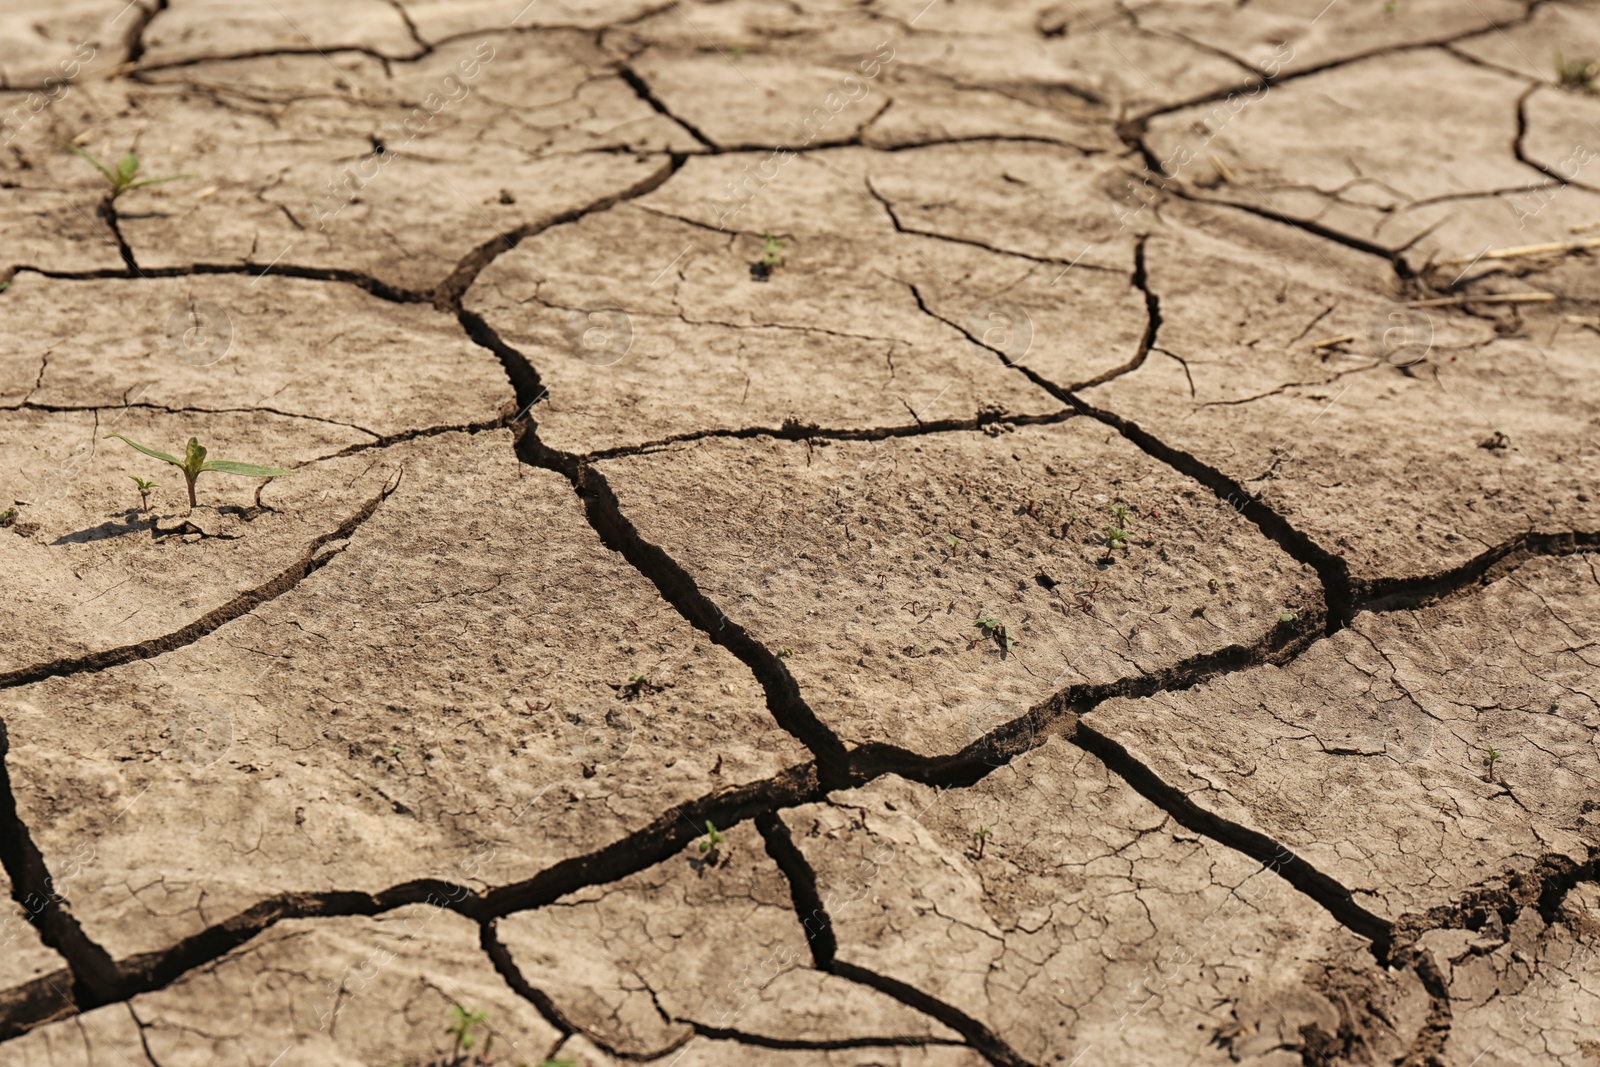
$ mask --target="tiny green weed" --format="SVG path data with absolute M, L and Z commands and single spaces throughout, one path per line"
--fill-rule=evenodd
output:
M 786 246 L 783 242 L 770 234 L 763 234 L 763 255 L 760 262 L 770 270 L 783 264 L 783 251 Z
M 482 1050 L 479 1054 L 479 1058 L 487 1057 L 492 1046 L 493 1033 L 484 1034 L 480 1032 L 488 1027 L 488 1013 L 481 1011 L 468 1011 L 459 1004 L 452 1004 L 450 1011 L 451 1020 L 445 1032 L 453 1036 L 452 1063 L 458 1062 L 462 1054 L 473 1050 L 482 1036 Z
M 979 615 L 975 620 L 975 625 L 982 631 L 981 638 L 995 638 L 1008 653 L 1015 643 L 1009 634 L 1006 624 L 997 617 Z
M 781 646 L 776 652 L 776 656 L 779 658 L 786 658 L 794 654 L 793 648 L 788 646 Z
M 753 280 L 763 282 L 768 281 L 775 270 L 783 265 L 783 251 L 785 244 L 779 239 L 768 233 L 762 237 L 762 255 L 759 261 L 749 268 Z
M 1290 610 L 1281 613 L 1278 621 L 1282 625 L 1290 625 L 1296 623 L 1300 620 L 1301 616 L 1297 611 Z
M 9 507 L 0 513 L 0 528 L 5 528 L 13 525 L 17 517 L 17 509 L 14 507 Z
M 1492 746 L 1489 746 L 1482 762 L 1485 769 L 1485 780 L 1491 783 L 1495 781 L 1494 765 L 1502 758 L 1502 754 Z
M 138 179 L 140 160 L 136 153 L 130 152 L 123 156 L 114 170 L 88 152 L 72 144 L 66 144 L 65 147 L 87 161 L 103 174 L 110 185 L 110 198 L 113 202 L 125 193 L 149 186 L 183 180 L 195 180 L 199 175 L 186 173 L 154 178 Z
M 981 826 L 972 834 L 975 846 L 975 859 L 980 860 L 983 858 L 987 839 L 992 835 L 992 829 L 985 826 Z
M 195 484 L 199 474 L 210 471 L 251 478 L 270 478 L 287 476 L 292 472 L 272 467 L 228 461 L 206 461 L 207 450 L 192 437 L 188 440 L 184 459 L 180 460 L 173 456 L 139 444 L 119 433 L 108 433 L 105 438 L 118 438 L 138 451 L 176 467 L 184 474 L 191 509 L 197 506 L 195 490 Z
M 131 480 L 135 482 L 141 498 L 140 510 L 149 510 L 149 498 L 151 491 L 160 487 L 153 481 L 148 481 L 138 476 L 130 475 Z
M 726 836 L 719 832 L 711 820 L 707 820 L 705 824 L 707 832 L 706 838 L 698 844 L 698 849 L 701 854 L 706 857 L 708 863 L 714 864 L 720 846 L 726 842 Z
M 1600 86 L 1595 79 L 1600 78 L 1600 63 L 1592 60 L 1579 60 L 1567 61 L 1558 50 L 1554 55 L 1554 66 L 1557 84 L 1564 88 L 1576 90 L 1591 94 L 1600 92 Z

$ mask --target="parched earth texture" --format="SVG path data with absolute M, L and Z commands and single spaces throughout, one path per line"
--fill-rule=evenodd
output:
M 10 0 L 0 12 L 0 753 L 0 1066 L 115 1067 L 504 1064 L 1023 1067 L 1166 1064 L 1600 1065 L 1600 63 L 1600 1 L 1536 0 Z M 205 473 L 191 510 L 180 472 L 105 435 L 290 471 L 270 480 Z

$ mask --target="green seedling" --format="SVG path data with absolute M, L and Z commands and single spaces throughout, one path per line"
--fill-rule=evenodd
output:
M 1108 543 L 1108 549 L 1121 548 L 1126 548 L 1127 534 L 1125 530 L 1116 526 L 1106 526 L 1105 533 Z
M 1567 61 L 1558 50 L 1553 57 L 1557 84 L 1564 88 L 1579 90 L 1591 94 L 1600 92 L 1600 86 L 1596 80 L 1600 75 L 1600 62 L 1589 60 Z
M 698 847 L 701 854 L 710 857 L 714 855 L 719 846 L 727 841 L 725 836 L 718 831 L 711 820 L 707 820 L 705 824 L 707 831 L 707 836 L 705 840 L 700 842 Z
M 139 444 L 119 433 L 109 433 L 104 438 L 118 438 L 138 451 L 176 467 L 185 475 L 190 508 L 197 506 L 195 484 L 199 474 L 212 471 L 244 477 L 269 478 L 288 476 L 291 472 L 273 467 L 229 461 L 206 461 L 207 450 L 192 437 L 188 440 L 184 459 L 180 460 L 173 456 Z
M 782 252 L 786 246 L 782 241 L 770 234 L 763 234 L 763 254 L 760 263 L 770 270 L 783 264 Z
M 983 632 L 982 636 L 986 638 L 998 638 L 1004 650 L 1009 652 L 1014 644 L 1006 626 L 1000 618 L 980 615 L 976 618 L 975 623 Z
M 1291 610 L 1280 613 L 1279 622 L 1282 625 L 1290 625 L 1298 622 L 1301 617 L 1299 613 Z
M 14 523 L 17 516 L 17 509 L 11 506 L 0 513 L 0 528 L 10 527 Z
M 1125 506 L 1117 505 L 1111 509 L 1116 520 L 1116 525 L 1120 528 L 1127 528 L 1128 509 Z
M 975 858 L 979 860 L 983 858 L 986 842 L 993 830 L 985 826 L 981 826 L 973 833 L 973 837 L 975 844 Z
M 1502 754 L 1490 745 L 1483 760 L 1483 764 L 1486 772 L 1486 781 L 1495 782 L 1494 764 L 1502 758 Z
M 141 498 L 141 510 L 149 510 L 149 496 L 151 491 L 159 487 L 154 481 L 148 481 L 138 476 L 128 476 L 135 482 Z
M 74 145 L 66 144 L 66 148 L 86 160 L 104 175 L 111 187 L 110 199 L 114 201 L 125 193 L 149 186 L 181 180 L 194 180 L 198 175 L 187 173 L 144 179 L 137 178 L 140 162 L 138 155 L 131 151 L 123 156 L 114 170 L 86 151 Z
M 951 535 L 947 535 L 946 539 L 946 543 L 949 549 L 953 552 L 959 547 L 960 540 L 957 536 Z
M 1552 702 L 1549 708 L 1549 713 L 1554 714 L 1559 712 L 1560 706 L 1559 702 Z
M 444 1032 L 453 1035 L 454 1043 L 451 1062 L 457 1062 L 462 1054 L 471 1051 L 478 1043 L 479 1031 L 487 1027 L 489 1017 L 487 1012 L 479 1011 L 468 1011 L 458 1004 L 453 1004 L 450 1009 L 451 1021 Z M 487 1056 L 492 1046 L 493 1034 L 483 1035 L 483 1048 L 479 1058 Z
M 794 650 L 788 646 L 783 646 L 777 650 L 776 654 L 778 658 L 786 658 L 794 654 Z

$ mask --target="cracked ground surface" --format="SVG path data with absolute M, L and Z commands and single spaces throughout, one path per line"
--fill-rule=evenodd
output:
M 1595 0 L 1006 0 L 536 0 L 27 0 L 0 11 L 0 548 L 7 581 L 0 687 L 0 1065 L 121 1065 L 1020 1067 L 1154 1063 L 1451 1067 L 1600 1064 L 1600 24 Z M 191 508 L 181 472 L 105 436 L 290 471 L 271 480 L 204 473 Z

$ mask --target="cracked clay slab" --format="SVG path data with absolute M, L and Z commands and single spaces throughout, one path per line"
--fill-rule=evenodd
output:
M 1594 649 L 1600 586 L 1593 553 L 1562 558 L 1537 558 L 1471 595 L 1419 610 L 1360 614 L 1351 627 L 1318 644 L 1286 667 L 1265 666 L 1219 678 L 1190 691 L 1103 703 L 1083 721 L 1115 741 L 1202 807 L 1262 831 L 1352 891 L 1356 901 L 1389 921 L 1440 906 L 1494 874 L 1527 869 L 1547 854 L 1583 860 L 1600 840 L 1593 799 L 1600 769 L 1594 734 L 1600 723 L 1600 658 Z
M 1437 930 L 1424 934 L 1420 941 L 1440 962 L 1449 992 L 1453 1023 L 1441 1059 L 1449 1067 L 1513 1067 L 1530 1061 L 1568 1067 L 1586 1067 L 1600 1050 L 1593 1035 L 1600 1032 L 1600 888 L 1592 881 L 1572 887 L 1547 919 L 1542 910 L 1526 906 L 1509 925 L 1495 917 L 1480 930 Z
M 7 759 L 19 811 L 49 863 L 60 863 L 80 841 L 95 841 L 97 854 L 73 882 L 72 914 L 117 959 L 162 949 L 278 894 L 381 890 L 429 876 L 476 890 L 517 882 L 668 818 L 674 804 L 746 786 L 804 763 L 806 752 L 772 723 L 750 672 L 682 620 L 639 575 L 599 543 L 565 479 L 518 464 L 503 432 L 424 438 L 337 461 L 352 508 L 399 479 L 399 486 L 341 541 L 324 546 L 325 563 L 248 614 L 158 658 L 6 690 L 0 700 L 12 743 Z
M 564 451 L 583 453 L 629 448 L 690 433 L 760 427 L 776 431 L 787 423 L 853 430 L 947 422 L 970 423 L 1002 413 L 1033 417 L 1058 412 L 1062 405 L 968 341 L 958 330 L 920 310 L 910 286 L 882 272 L 894 269 L 862 244 L 824 234 L 790 236 L 782 266 L 766 284 L 752 281 L 749 265 L 763 255 L 760 235 L 722 234 L 631 204 L 532 237 L 491 265 L 465 297 L 464 305 L 537 366 L 550 395 L 535 411 L 541 442 Z M 595 259 L 621 239 L 633 250 L 597 277 Z
M 1529 532 L 1592 531 L 1599 520 L 1600 398 L 1591 369 L 1600 354 L 1600 333 L 1570 322 L 1563 303 L 1513 306 L 1501 316 L 1449 307 L 1411 307 L 1385 288 L 1380 262 L 1276 223 L 1206 208 L 1173 215 L 1185 223 L 1150 238 L 1146 251 L 1151 289 L 1161 302 L 1163 322 L 1155 350 L 1139 369 L 1081 393 L 1086 403 L 1118 414 L 1168 446 L 1222 472 L 1345 565 L 1358 591 L 1390 580 L 1417 580 L 1454 568 Z M 1499 281 L 1485 288 L 1551 291 L 1585 308 L 1597 304 L 1591 272 L 1576 265 L 1524 283 Z M 1230 277 L 1230 300 L 1219 299 L 1217 277 Z
M 1515 157 L 1519 100 L 1529 87 L 1521 80 L 1435 48 L 1371 57 L 1225 100 L 1203 103 L 1151 119 L 1147 144 L 1168 175 L 1211 187 L 1207 195 L 1308 222 L 1396 254 L 1404 251 L 1416 267 L 1429 259 L 1468 261 L 1486 247 L 1466 243 L 1485 234 L 1492 248 L 1556 239 L 1554 231 L 1543 231 L 1558 215 L 1535 218 L 1533 231 L 1499 195 L 1548 184 L 1547 176 Z M 1358 155 L 1344 148 L 1357 140 L 1363 147 Z
M 377 916 L 284 920 L 245 944 L 159 990 L 40 1028 L 0 1048 L 0 1063 L 10 1067 L 99 1067 L 104 1064 L 181 1067 L 212 1063 L 276 1065 L 280 1067 L 364 1067 L 371 1064 L 445 1063 L 453 1043 L 445 1028 L 453 1004 L 489 1016 L 481 1037 L 492 1037 L 495 1055 L 537 1063 L 560 1041 L 560 1034 L 505 982 L 481 947 L 478 925 L 436 904 L 423 902 Z
M 49 409 L 119 409 L 125 405 L 201 413 L 263 411 L 321 423 L 312 433 L 344 433 L 365 442 L 432 428 L 493 422 L 513 404 L 503 373 L 485 351 L 465 337 L 453 317 L 424 305 L 394 304 L 355 286 L 276 276 L 215 275 L 127 280 L 61 280 L 22 272 L 0 299 L 10 321 L 0 361 L 0 408 L 19 401 Z
M 1053 737 L 967 789 L 937 790 L 892 776 L 781 815 L 816 876 L 816 892 L 831 918 L 840 965 L 903 983 L 965 1013 L 988 1029 L 1015 1057 L 998 1061 L 1062 1066 L 1080 1060 L 1127 1065 L 1158 1062 L 1287 1064 L 1283 1054 L 1339 1032 L 1348 1005 L 1326 976 L 1343 967 L 1390 993 L 1396 1010 L 1372 1044 L 1392 1054 L 1405 1052 L 1427 1006 L 1414 977 L 1384 975 L 1333 918 L 1256 861 L 1183 829 L 1090 756 Z M 977 831 L 987 829 L 979 857 Z
M 94 83 L 63 98 L 20 133 L 29 166 L 17 179 L 48 215 L 6 212 L 0 219 L 27 240 L 28 263 L 49 269 L 83 269 L 117 253 L 96 207 L 106 188 L 90 166 L 59 148 L 67 140 L 112 161 L 137 144 L 144 174 L 193 174 L 194 178 L 132 191 L 118 202 L 120 229 L 142 269 L 181 269 L 197 264 L 311 267 L 367 275 L 392 288 L 431 294 L 473 250 L 571 211 L 660 182 L 671 166 L 661 151 L 695 146 L 691 138 L 652 110 L 606 69 L 592 43 L 564 35 L 544 41 L 504 35 L 450 45 L 418 62 L 385 66 L 361 54 L 273 55 L 236 63 L 204 63 L 151 73 L 157 85 L 130 88 L 126 82 Z M 51 234 L 72 235 L 76 244 L 51 246 Z
M 495 928 L 523 979 L 549 997 L 573 1027 L 615 1055 L 651 1061 L 701 1032 L 717 1031 L 800 1045 L 850 1042 L 888 1046 L 897 1041 L 949 1045 L 962 1040 L 955 1032 L 886 995 L 814 968 L 811 941 L 816 929 L 795 913 L 789 886 L 752 825 L 731 829 L 710 862 L 694 848 L 616 883 L 589 888 L 532 911 L 516 913 L 498 921 Z
M 215 613 L 244 612 L 252 595 L 310 560 L 316 547 L 360 511 L 374 493 L 352 496 L 352 475 L 365 466 L 303 467 L 318 454 L 357 444 L 363 439 L 347 429 L 277 417 L 235 413 L 183 415 L 139 408 L 97 412 L 0 411 L 0 498 L 18 517 L 0 532 L 7 565 L 7 600 L 28 626 L 8 629 L 0 643 L 0 685 L 11 685 L 144 645 L 151 655 L 167 635 L 187 627 L 206 627 Z M 102 435 L 115 431 L 154 448 L 182 453 L 186 433 L 204 439 L 212 459 L 282 464 L 293 473 L 265 485 L 262 480 L 203 473 L 196 488 L 200 505 L 190 513 L 181 472 Z M 158 483 L 144 511 L 133 476 Z
M 1227 648 L 1266 646 L 1294 631 L 1279 622 L 1287 604 L 1313 613 L 1310 576 L 1236 513 L 1157 464 L 1098 422 L 1079 416 L 1057 424 L 989 434 L 963 431 L 877 441 L 714 440 L 596 464 L 643 537 L 679 560 L 703 592 L 786 664 L 819 717 L 850 743 L 886 743 L 927 755 L 951 754 L 1068 687 L 1148 677 Z M 1107 529 L 1122 521 L 1125 547 L 1108 548 Z

